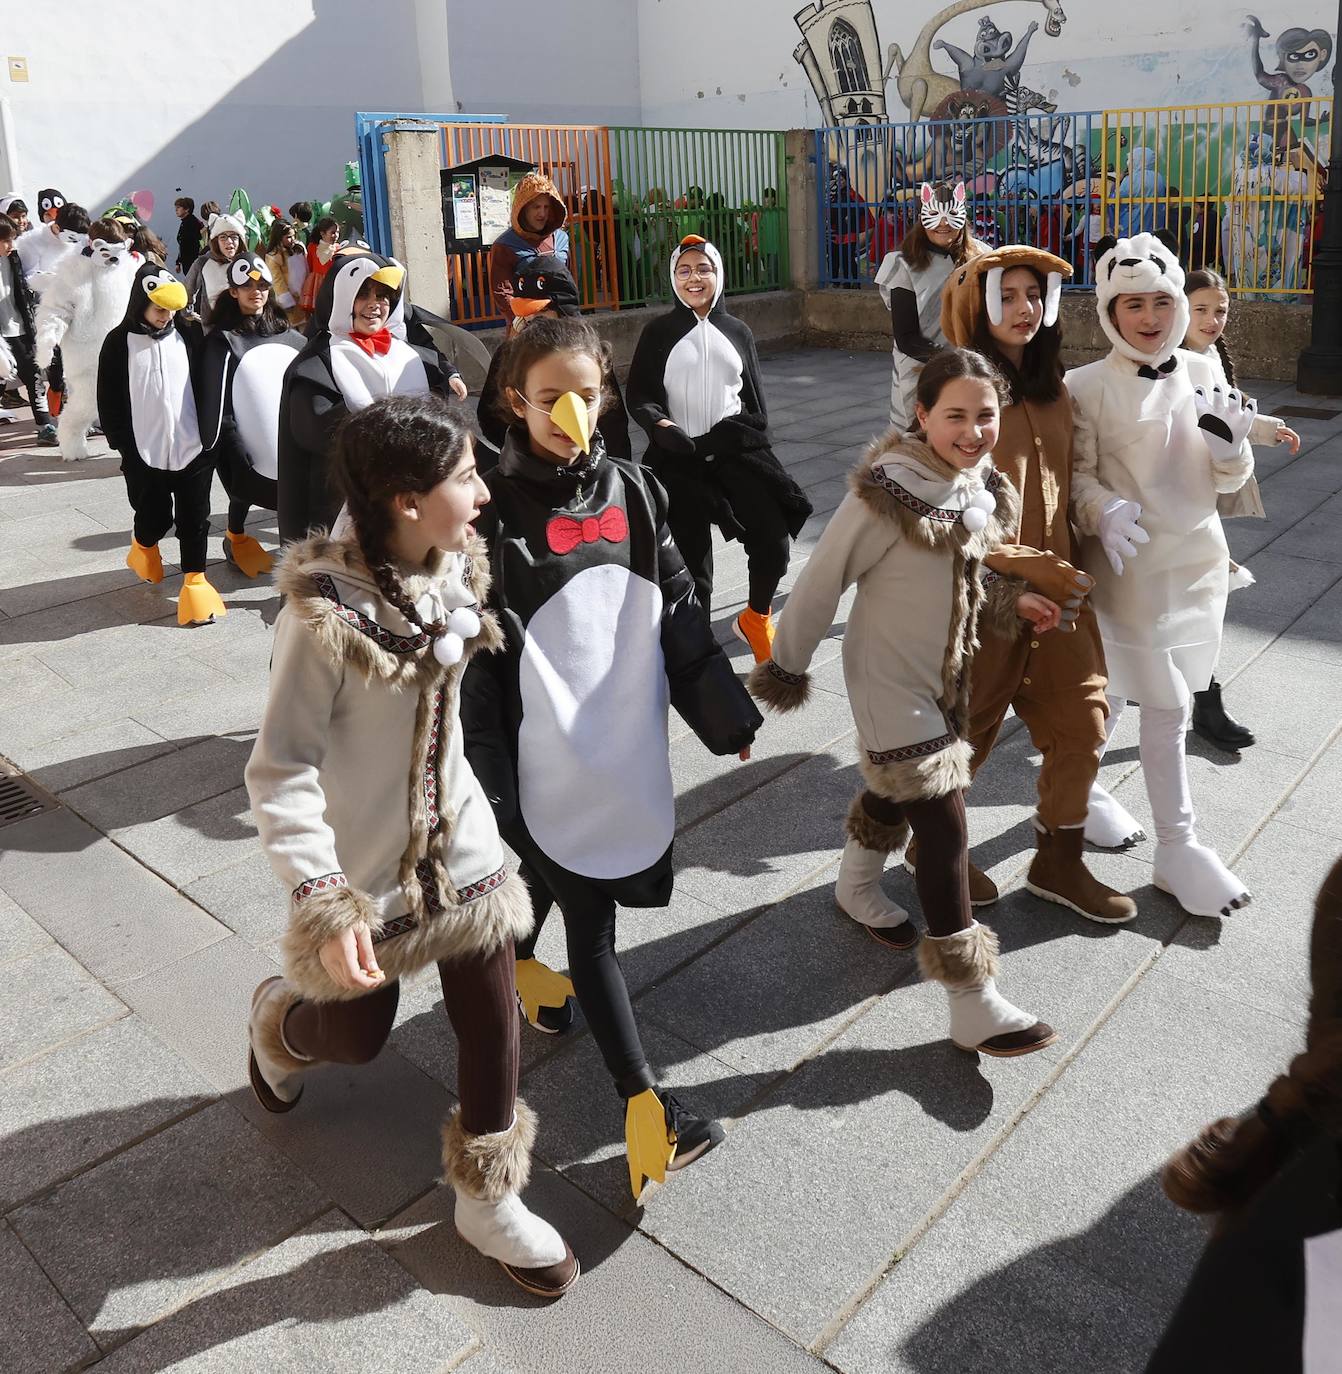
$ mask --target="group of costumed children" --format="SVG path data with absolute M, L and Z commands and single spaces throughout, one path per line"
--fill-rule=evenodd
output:
M 762 716 L 806 703 L 809 664 L 847 589 L 857 588 L 843 639 L 844 675 L 858 737 L 862 788 L 850 806 L 835 898 L 883 946 L 918 950 L 922 971 L 945 988 L 953 1044 L 989 1055 L 1023 1055 L 1053 1043 L 1055 1030 L 998 991 L 997 937 L 974 916 L 998 891 L 970 862 L 964 795 L 1012 707 L 1042 755 L 1030 890 L 1100 923 L 1130 922 L 1136 905 L 1086 871 L 1082 840 L 1117 849 L 1140 841 L 1140 827 L 1095 779 L 1124 704 L 1139 705 L 1141 759 L 1155 824 L 1154 880 L 1192 914 L 1227 915 L 1250 896 L 1195 833 L 1183 752 L 1192 699 L 1212 684 L 1232 569 L 1217 509 L 1252 482 L 1251 442 L 1295 439 L 1233 388 L 1215 347 L 1226 315 L 1223 284 L 1199 282 L 1196 325 L 1174 253 L 1150 234 L 1102 245 L 1097 300 L 1111 354 L 1063 379 L 1057 314 L 1066 262 L 1026 246 L 987 252 L 967 235 L 963 191 L 928 187 L 914 241 L 881 275 L 906 340 L 911 320 L 933 347 L 896 363 L 893 396 L 908 414 L 865 452 L 775 625 L 772 602 L 810 504 L 773 455 L 754 339 L 726 307 L 717 249 L 692 235 L 669 262 L 676 305 L 645 328 L 621 399 L 607 348 L 579 313 L 571 278 L 556 257 L 519 259 L 507 301 L 515 319 L 486 379 L 479 444 L 445 398 L 466 391 L 405 296 L 400 265 L 361 249 L 331 256 L 306 339 L 275 308 L 264 260 L 235 254 L 206 338 L 180 315 L 186 289 L 161 267 L 140 267 L 124 323 L 105 342 L 99 397 L 137 515 L 133 557 L 153 576 L 155 544 L 175 520 L 184 562 L 203 565 L 206 524 L 191 514 L 215 462 L 230 494 L 229 547 L 244 572 L 263 571 L 241 524 L 251 504 L 277 510 L 284 542 L 269 702 L 245 776 L 262 843 L 291 898 L 284 972 L 256 988 L 249 1029 L 251 1085 L 269 1111 L 291 1111 L 314 1064 L 369 1062 L 390 1036 L 402 978 L 435 965 L 457 1039 L 459 1104 L 443 1132 L 443 1159 L 461 1235 L 529 1291 L 554 1298 L 575 1283 L 580 1264 L 559 1232 L 523 1204 L 537 1122 L 518 1096 L 519 1018 L 552 1035 L 570 1027 L 576 997 L 623 1107 L 631 1189 L 664 1179 L 723 1140 L 723 1128 L 668 1092 L 649 1064 L 616 950 L 617 908 L 669 904 L 675 820 L 667 710 L 673 706 L 711 753 L 748 759 Z M 746 550 L 749 602 L 733 624 L 757 663 L 743 685 L 710 625 L 712 526 Z M 902 852 L 914 876 L 927 934 L 880 887 L 887 857 Z M 540 922 L 553 904 L 563 913 L 568 977 L 535 957 Z M 629 458 L 625 403 L 650 440 L 645 464 Z M 936 269 L 936 313 L 919 274 Z

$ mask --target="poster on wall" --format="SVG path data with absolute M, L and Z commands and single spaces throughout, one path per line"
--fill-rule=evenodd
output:
M 482 166 L 479 175 L 479 232 L 482 244 L 486 246 L 492 245 L 499 236 L 510 227 L 511 195 L 509 169 L 504 166 Z
M 476 178 L 471 175 L 460 175 L 452 177 L 451 190 L 454 235 L 458 239 L 476 239 L 480 233 L 480 219 L 476 188 Z

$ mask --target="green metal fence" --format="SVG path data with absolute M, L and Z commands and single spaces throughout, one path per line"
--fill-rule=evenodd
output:
M 676 245 L 687 234 L 698 234 L 712 241 L 723 255 L 726 294 L 743 294 L 784 288 L 790 284 L 784 136 L 781 132 L 616 126 L 609 129 L 619 295 L 621 307 L 670 300 L 669 256 Z

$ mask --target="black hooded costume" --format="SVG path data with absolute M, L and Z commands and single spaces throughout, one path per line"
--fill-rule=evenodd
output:
M 187 301 L 185 286 L 169 269 L 151 261 L 141 266 L 135 276 L 123 321 L 108 333 L 100 351 L 97 385 L 98 414 L 108 443 L 121 454 L 121 469 L 134 515 L 134 541 L 145 549 L 153 549 L 175 524 L 183 573 L 203 573 L 206 563 L 213 461 L 201 439 L 193 386 L 193 371 L 204 341 L 199 322 L 182 314 Z M 155 331 L 145 320 L 145 310 L 152 303 L 177 312 L 166 326 Z
M 702 252 L 714 265 L 715 290 L 709 312 L 702 318 L 677 295 L 673 310 L 644 326 L 626 382 L 629 412 L 651 439 L 644 460 L 667 488 L 670 530 L 695 580 L 699 598 L 706 609 L 711 605 L 713 570 L 710 526 L 717 524 L 725 539 L 741 539 L 749 559 L 750 609 L 767 616 L 778 584 L 787 569 L 791 543 L 813 511 L 810 502 L 772 453 L 757 352 L 750 328 L 730 313 L 722 299 L 724 281 L 721 257 L 712 243 L 690 235 L 675 249 L 670 262 L 673 291 L 678 260 L 685 251 Z
M 713 754 L 736 754 L 751 742 L 762 719 L 715 639 L 666 524 L 666 495 L 644 467 L 606 456 L 599 435 L 593 435 L 591 455 L 564 467 L 532 455 L 524 425 L 509 429 L 498 466 L 483 477 L 492 495 L 476 523 L 488 546 L 492 577 L 489 601 L 505 629 L 505 650 L 474 659 L 463 680 L 462 717 L 467 758 L 494 806 L 502 835 L 549 889 L 565 913 L 571 979 L 607 1065 L 626 1097 L 653 1085 L 614 950 L 615 906 L 664 906 L 670 901 L 675 810 L 668 750 L 667 707 L 673 705 Z
M 366 251 L 337 254 L 318 293 L 308 340 L 285 374 L 279 417 L 277 507 L 281 540 L 288 543 L 333 524 L 341 503 L 327 481 L 328 455 L 333 430 L 347 414 L 360 409 L 382 395 L 447 393 L 448 380 L 457 372 L 433 347 L 407 341 L 404 309 L 404 269 L 392 260 Z M 357 294 L 370 277 L 389 287 L 395 294 L 388 324 L 379 334 L 371 352 L 353 341 L 352 316 Z

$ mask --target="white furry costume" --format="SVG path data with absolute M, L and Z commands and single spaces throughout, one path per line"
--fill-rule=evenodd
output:
M 58 425 L 62 457 L 68 461 L 88 457 L 87 433 L 97 416 L 97 375 L 101 346 L 108 332 L 122 321 L 141 259 L 128 242 L 112 243 L 99 239 L 82 251 L 63 258 L 38 307 L 35 324 L 36 357 L 39 368 L 49 367 L 56 346 L 62 350 L 66 394 Z
M 1206 359 L 1177 347 L 1187 332 L 1189 309 L 1180 268 L 1171 249 L 1153 235 L 1140 233 L 1101 252 L 1096 268 L 1098 319 L 1114 347 L 1105 358 L 1066 374 L 1075 417 L 1072 490 L 1074 523 L 1086 538 L 1081 563 L 1096 581 L 1090 597 L 1099 621 L 1109 673 L 1109 736 L 1128 700 L 1141 706 L 1140 754 L 1155 825 L 1154 881 L 1193 915 L 1223 915 L 1248 901 L 1248 894 L 1216 855 L 1197 842 L 1183 749 L 1192 692 L 1208 687 L 1219 653 L 1228 586 L 1229 554 L 1217 510 L 1218 494 L 1237 491 L 1253 472 L 1249 440 L 1254 404 L 1221 387 Z M 1162 294 L 1172 297 L 1174 321 L 1165 342 L 1157 353 L 1144 354 L 1124 339 L 1108 311 L 1117 296 Z M 1096 783 L 1091 792 L 1086 837 L 1106 847 L 1122 846 L 1142 836 L 1136 821 Z

